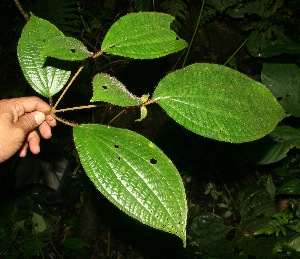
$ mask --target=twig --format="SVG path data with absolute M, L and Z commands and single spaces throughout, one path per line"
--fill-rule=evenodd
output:
M 72 84 L 77 77 L 84 67 L 83 65 L 81 66 L 80 66 L 78 70 L 72 78 L 68 84 L 65 88 L 61 95 L 60 95 L 59 99 L 58 99 L 53 107 L 55 109 L 63 97 L 64 95 Z
M 63 112 L 75 110 L 85 109 L 94 108 L 102 106 L 105 106 L 103 105 L 84 105 L 86 106 L 81 106 L 66 108 L 56 110 L 56 109 L 53 111 L 54 113 Z
M 52 238 L 50 238 L 50 242 L 54 250 L 57 254 L 59 257 L 59 258 L 63 259 L 63 258 L 54 245 L 52 241 Z
M 94 59 L 102 55 L 103 51 L 101 50 L 97 52 L 91 57 Z
M 54 114 L 51 115 L 55 118 L 53 119 L 57 119 L 55 120 L 59 121 L 67 125 L 72 127 L 79 126 L 79 124 L 71 122 L 68 121 L 59 117 L 58 117 Z
M 15 5 L 16 5 L 20 12 L 23 16 L 26 21 L 29 21 L 29 14 L 25 12 L 25 11 L 18 0 L 14 0 Z
M 192 36 L 192 38 L 189 44 L 188 49 L 185 56 L 182 67 L 184 67 L 188 56 L 192 45 L 197 32 L 198 26 L 199 28 L 200 21 L 202 17 L 202 14 L 204 6 L 205 0 L 203 0 L 202 3 L 202 4 L 198 18 L 196 26 L 194 32 Z
M 228 64 L 230 60 L 234 57 L 245 44 L 247 42 L 248 38 L 239 46 L 239 47 L 228 59 L 224 64 L 224 66 Z

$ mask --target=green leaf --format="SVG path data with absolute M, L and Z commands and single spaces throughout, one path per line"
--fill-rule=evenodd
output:
M 62 246 L 66 247 L 66 248 L 81 254 L 84 254 L 86 248 L 90 248 L 90 244 L 89 244 L 82 240 L 78 238 L 65 238 L 61 243 Z
M 284 3 L 284 0 L 274 1 L 259 0 L 250 1 L 250 2 L 246 1 L 244 2 L 242 1 L 233 8 L 229 9 L 229 13 L 232 17 L 237 18 L 242 18 L 246 15 L 256 14 L 260 16 L 262 18 L 267 18 L 276 12 L 277 9 L 281 7 Z
M 272 199 L 276 198 L 275 197 L 276 192 L 276 188 L 273 180 L 271 176 L 272 175 L 269 175 L 266 183 L 266 189 Z
M 138 59 L 151 59 L 161 57 L 177 51 L 181 50 L 187 46 L 186 42 L 178 37 L 174 31 L 170 30 L 170 24 L 175 18 L 167 14 L 152 12 L 140 12 L 138 13 L 134 13 L 128 14 L 122 17 L 116 22 L 113 24 L 107 33 L 102 43 L 101 50 L 106 53 L 111 54 Z
M 285 184 L 278 190 L 277 195 L 281 194 L 285 194 L 290 195 L 288 194 L 299 195 L 300 193 L 300 179 L 295 179 L 290 181 Z
M 300 252 L 300 234 L 297 234 L 296 237 L 289 242 L 285 244 L 292 248 L 298 252 Z
M 20 65 L 25 77 L 33 89 L 40 94 L 46 97 L 52 96 L 61 90 L 69 79 L 71 71 L 67 67 L 65 62 L 44 57 L 41 55 L 49 39 L 56 37 L 62 37 L 63 35 L 56 27 L 47 21 L 39 18 L 33 15 L 32 14 L 29 21 L 25 26 L 18 44 L 18 57 Z
M 32 218 L 32 222 L 35 232 L 37 233 L 44 232 L 42 231 L 46 230 L 46 223 L 43 217 L 40 215 L 34 212 L 33 211 Z
M 228 232 L 233 228 L 230 226 L 226 226 L 218 215 L 211 213 L 201 212 L 191 223 L 191 238 L 194 244 L 203 248 L 205 254 L 209 254 L 211 256 L 203 258 L 233 258 L 232 250 L 232 246 L 230 242 L 226 238 Z
M 227 234 L 232 228 L 233 227 L 227 226 L 225 225 L 222 220 L 218 215 L 211 213 L 203 212 L 195 218 L 193 220 L 191 223 L 191 231 L 192 239 L 197 241 L 200 245 L 205 247 L 206 246 L 217 241 L 225 239 Z
M 287 126 L 277 126 L 273 132 L 264 138 L 249 144 L 241 156 L 239 160 L 239 165 L 243 165 L 249 162 L 256 164 L 268 164 L 277 162 L 281 160 L 286 157 L 288 152 L 295 147 L 300 149 L 300 130 Z
M 294 116 L 300 117 L 300 68 L 295 64 L 290 64 L 286 63 L 282 64 L 274 63 L 264 63 L 263 68 L 261 73 L 261 77 L 262 83 L 266 85 L 280 103 L 286 112 Z
M 91 52 L 89 52 L 82 42 L 74 38 L 62 36 L 52 38 L 48 40 L 46 45 L 45 46 L 41 55 L 42 57 L 48 56 L 53 57 L 59 59 L 72 61 L 77 60 L 82 60 L 92 56 L 94 54 Z
M 81 162 L 87 174 L 98 190 L 114 204 L 130 216 L 149 226 L 177 235 L 186 243 L 186 232 L 187 208 L 185 192 L 181 177 L 172 162 L 166 157 L 162 151 L 151 142 L 142 136 L 129 130 L 99 125 L 88 124 L 74 127 L 74 138 Z
M 107 74 L 101 73 L 95 76 L 93 80 L 93 96 L 90 102 L 100 101 L 107 102 L 115 105 L 122 106 L 137 106 L 143 103 L 142 99 L 135 96 L 129 92 L 123 84 L 114 77 Z
M 239 193 L 236 202 L 236 204 L 241 216 L 241 220 L 240 225 L 244 227 L 255 231 L 267 225 L 276 211 L 276 207 L 273 200 L 268 193 L 264 188 L 260 188 L 256 186 L 253 186 Z
M 236 143 L 251 141 L 262 137 L 271 132 L 279 121 L 283 118 L 284 113 L 281 107 L 273 96 L 265 86 L 232 69 L 220 65 L 203 63 L 201 64 L 193 64 L 181 70 L 175 71 L 167 75 L 158 85 L 152 97 L 174 120 L 188 129 L 200 135 L 218 140 Z
M 267 47 L 263 49 L 257 54 L 259 56 L 257 57 L 262 57 L 264 58 L 276 56 L 283 54 L 296 54 L 300 53 L 300 44 L 298 43 L 287 43 L 285 44 L 278 44 Z
M 268 28 L 265 30 L 259 30 L 261 29 L 253 30 L 252 32 L 249 36 L 246 46 L 248 51 L 252 55 L 256 57 L 260 57 L 261 51 L 262 50 L 269 47 L 279 44 L 285 44 L 292 43 L 292 40 L 286 36 L 281 26 L 276 25 L 270 26 L 267 21 L 266 24 L 262 24 L 262 26 Z

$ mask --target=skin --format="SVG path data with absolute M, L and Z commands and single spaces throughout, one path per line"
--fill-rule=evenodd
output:
M 38 128 L 41 136 L 46 139 L 48 139 L 52 136 L 51 127 L 55 127 L 56 123 L 55 119 L 50 115 L 46 115 L 44 114 L 50 110 L 50 105 L 37 97 L 23 97 L 17 98 L 0 100 L 0 163 L 8 159 L 16 153 L 19 152 L 20 157 L 25 157 L 29 148 L 32 153 L 36 154 L 40 152 L 40 137 L 35 129 Z

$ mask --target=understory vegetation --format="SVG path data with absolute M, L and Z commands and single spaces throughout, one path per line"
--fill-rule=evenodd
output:
M 42 141 L 41 155 L 35 156 L 30 154 L 24 159 L 15 157 L 0 165 L 0 258 L 296 258 L 300 257 L 300 102 L 300 70 L 299 66 L 300 40 L 300 3 L 296 0 L 165 0 L 161 1 L 125 0 L 52 0 L 19 1 L 3 0 L 0 7 L 0 45 L 0 99 L 40 94 L 54 107 L 51 111 L 60 123 L 54 128 L 52 140 Z M 63 99 L 55 95 L 65 86 L 46 87 L 41 90 L 32 83 L 23 57 L 27 56 L 27 46 L 37 60 L 47 58 L 48 66 L 53 68 L 57 58 L 63 60 L 65 82 L 73 75 L 72 87 L 62 94 Z M 148 28 L 146 23 L 143 31 L 154 30 L 152 46 L 164 35 L 170 44 L 156 52 L 146 40 L 141 48 L 130 37 L 143 40 L 141 29 L 145 20 L 153 22 Z M 135 194 L 136 189 L 147 191 L 154 187 L 141 204 L 152 204 L 148 215 L 141 206 L 132 207 L 128 200 L 115 198 L 121 192 L 132 196 L 134 200 L 143 199 L 143 193 Z M 49 41 L 41 51 L 33 32 L 44 29 Z M 106 163 L 113 166 L 107 170 L 124 172 L 116 182 L 105 173 Z M 125 173 L 134 171 L 149 184 L 143 185 L 136 177 L 132 186 Z M 231 94 L 225 101 L 218 97 L 223 88 L 218 88 L 225 80 Z M 178 96 L 179 104 L 168 102 L 171 94 Z M 194 103 L 187 101 L 195 96 L 205 96 Z M 158 172 L 164 183 L 153 177 L 153 172 Z M 63 52 L 69 44 L 74 44 L 70 53 Z M 220 119 L 219 112 L 222 108 L 228 112 Z M 195 108 L 185 113 L 185 104 Z M 205 122 L 194 121 L 200 117 L 205 118 Z M 144 146 L 151 149 L 149 156 Z M 134 152 L 135 158 L 126 155 Z M 159 203 L 149 202 L 157 198 Z M 189 86 L 193 91 L 186 93 Z M 130 41 L 128 50 L 126 40 Z

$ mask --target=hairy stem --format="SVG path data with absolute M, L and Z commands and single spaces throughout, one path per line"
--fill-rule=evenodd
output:
M 142 104 L 144 105 L 150 105 L 148 104 L 156 103 L 156 100 L 154 99 L 151 99 L 147 100 L 147 101 Z
M 76 110 L 87 109 L 99 107 L 104 105 L 84 105 L 86 106 L 81 106 L 66 108 L 56 110 L 55 108 L 54 113 L 64 112 L 69 111 Z
M 66 120 L 56 116 L 55 114 L 52 114 L 52 117 L 58 121 L 62 122 L 62 123 L 67 125 L 70 126 L 75 127 L 73 126 L 78 126 L 79 124 L 72 122 Z
M 102 55 L 103 51 L 101 50 L 97 52 L 91 57 L 94 59 Z
M 59 99 L 58 99 L 53 107 L 55 109 L 65 94 L 74 81 L 77 77 L 84 67 L 83 65 L 81 66 L 80 66 L 78 70 L 72 78 L 68 84 L 65 88 L 61 95 L 60 95 Z

